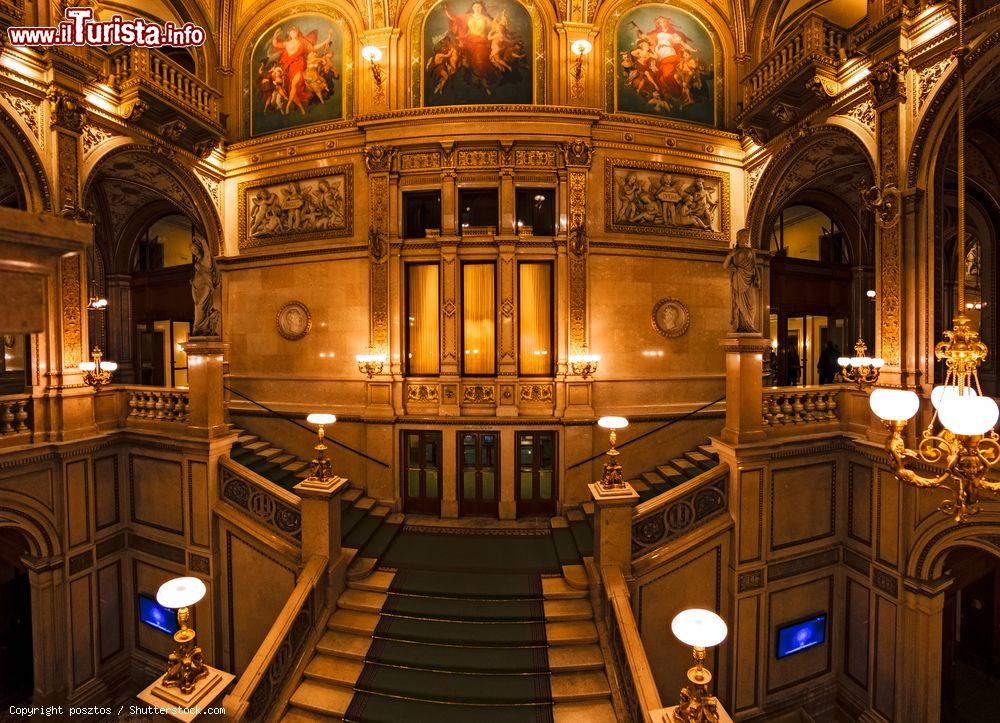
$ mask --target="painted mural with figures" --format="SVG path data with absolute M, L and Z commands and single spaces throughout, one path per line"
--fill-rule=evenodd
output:
M 618 23 L 616 37 L 616 111 L 642 114 L 714 125 L 716 121 L 715 76 L 715 49 L 709 33 L 697 19 L 682 10 L 665 5 L 644 5 L 624 14 Z
M 350 235 L 353 227 L 351 168 L 346 166 L 338 169 L 322 169 L 321 174 L 298 174 L 263 185 L 243 184 L 239 190 L 241 227 L 240 240 L 241 248 L 296 241 Z
M 485 104 L 530 104 L 533 100 L 532 65 L 532 22 L 527 10 L 515 0 L 496 0 L 457 2 L 447 0 L 435 6 L 428 14 L 423 29 L 424 86 L 422 103 L 427 106 Z
M 729 230 L 728 197 L 728 176 L 663 164 L 618 165 L 612 159 L 606 163 L 607 199 L 607 230 L 616 231 L 691 236 L 728 240 Z
M 301 15 L 281 22 L 263 33 L 257 42 L 251 55 L 250 75 L 255 81 L 250 117 L 252 135 L 276 131 L 343 117 L 343 35 L 340 21 L 321 15 Z

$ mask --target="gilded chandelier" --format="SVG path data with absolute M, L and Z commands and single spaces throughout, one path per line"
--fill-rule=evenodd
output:
M 881 369 L 884 365 L 884 359 L 877 357 L 868 357 L 866 344 L 860 337 L 854 347 L 855 355 L 851 357 L 842 357 L 838 359 L 838 363 L 841 368 L 841 375 L 844 381 L 857 384 L 858 390 L 877 383 Z
M 907 449 L 902 432 L 919 407 L 919 399 L 914 392 L 900 389 L 875 389 L 870 398 L 870 406 L 891 433 L 885 447 L 892 457 L 894 475 L 902 481 L 918 487 L 937 487 L 951 490 L 955 496 L 942 503 L 940 510 L 962 522 L 979 511 L 979 496 L 982 491 L 1000 492 L 1000 483 L 987 480 L 986 475 L 1000 460 L 1000 439 L 994 429 L 1000 415 L 1000 410 L 993 399 L 982 395 L 977 370 L 987 357 L 988 350 L 964 312 L 965 306 L 965 88 L 964 1 L 958 0 L 958 47 L 955 52 L 958 62 L 958 225 L 957 232 L 958 284 L 957 315 L 953 320 L 953 328 L 943 333 L 944 340 L 935 346 L 935 357 L 945 364 L 946 376 L 943 384 L 932 389 L 931 400 L 935 411 L 915 450 Z M 929 464 L 944 464 L 945 470 L 937 477 L 926 477 L 906 468 L 907 459 L 917 459 Z M 940 419 L 942 430 L 935 434 L 934 425 Z

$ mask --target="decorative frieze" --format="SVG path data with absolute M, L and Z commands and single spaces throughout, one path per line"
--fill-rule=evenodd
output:
M 499 166 L 500 159 L 498 150 L 492 149 L 471 149 L 457 151 L 457 167 L 492 167 Z
M 440 401 L 439 389 L 437 385 L 427 384 L 407 384 L 407 401 L 419 403 L 436 403 Z
M 62 367 L 66 369 L 77 368 L 83 359 L 83 332 L 81 314 L 82 299 L 81 294 L 81 258 L 79 254 L 71 254 L 61 258 L 62 345 L 63 351 Z
M 554 398 L 553 387 L 551 384 L 530 384 L 520 386 L 520 401 L 531 403 L 552 403 Z
M 490 385 L 468 385 L 463 388 L 463 404 L 496 404 L 496 390 L 494 386 Z
M 401 170 L 405 171 L 435 168 L 441 167 L 441 153 L 437 151 L 429 151 L 427 152 L 406 153 L 401 156 L 400 164 Z
M 14 93 L 6 89 L 0 89 L 0 97 L 13 108 L 16 114 L 25 124 L 35 138 L 40 144 L 44 145 L 43 140 L 42 126 L 40 116 L 40 104 L 29 97 Z
M 875 130 L 875 110 L 873 101 L 870 99 L 865 99 L 852 106 L 846 111 L 846 115 L 866 127 L 874 134 Z

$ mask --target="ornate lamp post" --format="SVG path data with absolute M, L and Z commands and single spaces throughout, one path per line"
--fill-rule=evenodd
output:
M 585 380 L 597 372 L 600 355 L 595 354 L 591 354 L 584 350 L 584 352 L 579 354 L 570 354 L 568 360 L 573 374 L 580 376 Z
M 332 461 L 324 455 L 328 447 L 324 444 L 325 436 L 324 426 L 336 423 L 336 416 L 332 414 L 318 413 L 312 413 L 307 416 L 307 422 L 318 425 L 318 440 L 315 446 L 316 456 L 311 462 L 312 468 L 311 478 L 323 480 L 331 479 L 334 475 L 332 469 Z
M 710 671 L 703 666 L 707 648 L 715 647 L 725 640 L 728 630 L 726 623 L 714 612 L 703 609 L 689 609 L 676 614 L 671 623 L 671 631 L 683 643 L 692 647 L 695 665 L 688 670 L 687 677 L 690 685 L 681 689 L 679 705 L 674 709 L 672 716 L 674 723 L 719 723 L 718 701 L 709 691 L 708 686 L 712 679 Z
M 368 379 L 372 379 L 376 375 L 381 374 L 387 359 L 386 354 L 379 354 L 370 349 L 367 354 L 356 354 L 356 361 L 360 372 L 367 375 Z
M 117 370 L 117 362 L 103 361 L 103 353 L 98 346 L 94 346 L 92 350 L 92 361 L 81 362 L 79 366 L 83 373 L 83 381 L 97 390 L 102 386 L 110 382 L 113 372 Z
M 628 427 L 628 419 L 618 416 L 603 416 L 598 421 L 598 426 L 609 430 L 610 447 L 607 453 L 607 461 L 604 466 L 603 474 L 599 483 L 602 493 L 608 493 L 631 492 L 630 488 L 625 484 L 622 474 L 622 469 L 618 461 L 620 453 L 616 448 L 617 430 Z
M 177 687 L 183 695 L 190 694 L 199 680 L 207 676 L 209 671 L 203 660 L 202 650 L 196 644 L 196 632 L 188 625 L 191 621 L 191 608 L 205 596 L 206 588 L 202 581 L 193 577 L 183 577 L 170 580 L 161 585 L 156 595 L 157 602 L 165 608 L 175 609 L 179 628 L 172 637 L 178 646 L 168 657 L 167 673 L 162 682 L 163 687 Z
M 877 383 L 881 369 L 885 363 L 884 359 L 879 357 L 868 357 L 866 344 L 860 337 L 854 347 L 855 355 L 851 357 L 839 357 L 838 364 L 841 368 L 841 375 L 845 381 L 856 384 L 859 390 Z

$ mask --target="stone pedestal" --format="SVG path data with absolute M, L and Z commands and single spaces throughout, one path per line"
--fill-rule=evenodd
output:
M 731 335 L 720 343 L 726 354 L 726 423 L 720 437 L 728 443 L 735 444 L 764 440 L 762 413 L 762 389 L 763 355 L 769 348 L 769 341 L 758 336 Z
M 190 408 L 188 425 L 191 432 L 197 436 L 215 437 L 224 435 L 227 431 L 225 416 L 223 369 L 224 357 L 230 345 L 217 337 L 194 337 L 187 342 L 183 343 L 182 347 L 187 354 Z
M 677 706 L 672 706 L 667 708 L 651 711 L 650 715 L 653 723 L 682 723 L 682 721 L 674 716 Z M 720 703 L 717 707 L 718 717 L 719 723 L 733 723 L 732 719 L 725 711 Z
M 313 555 L 322 555 L 327 557 L 330 567 L 334 567 L 341 554 L 341 495 L 348 485 L 348 480 L 337 476 L 326 479 L 311 477 L 294 486 L 293 491 L 301 498 L 302 532 L 302 552 L 304 561 Z
M 626 483 L 624 489 L 604 490 L 599 482 L 588 485 L 595 506 L 594 525 L 594 555 L 597 566 L 618 565 L 626 575 L 631 567 L 631 546 L 632 512 L 639 499 L 639 495 Z
M 177 687 L 164 687 L 163 682 L 165 675 L 159 678 L 136 696 L 139 700 L 160 710 L 162 714 L 184 723 L 189 723 L 195 719 L 216 700 L 235 677 L 230 673 L 207 666 L 208 675 L 199 681 L 191 693 L 184 696 Z

